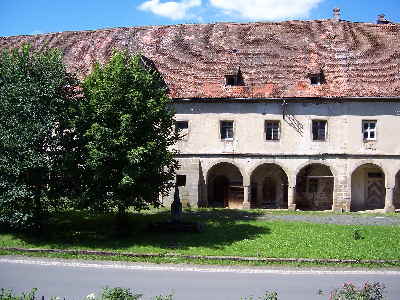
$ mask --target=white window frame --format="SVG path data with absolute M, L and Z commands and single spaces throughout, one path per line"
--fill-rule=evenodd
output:
M 176 120 L 175 123 L 175 131 L 180 132 L 180 140 L 187 140 L 189 135 L 190 122 L 187 120 Z M 187 124 L 187 128 L 186 130 L 178 128 L 177 123 L 181 123 L 186 122 Z
M 281 135 L 281 122 L 278 120 L 265 120 L 264 127 L 265 140 L 269 142 L 276 142 L 280 141 Z M 272 128 L 272 139 L 268 139 L 267 136 L 268 123 L 269 124 L 277 124 L 278 126 L 277 138 L 275 140 L 274 137 L 274 131 Z
M 376 141 L 377 139 L 377 120 L 362 120 L 362 136 L 364 141 Z M 372 132 L 374 133 L 374 137 L 372 139 L 371 135 L 371 131 Z M 371 124 L 374 124 L 374 128 L 371 128 Z M 368 124 L 368 127 L 366 128 L 365 129 L 365 124 Z M 365 137 L 365 133 L 367 133 L 367 137 Z
M 219 124 L 219 128 L 220 138 L 222 141 L 230 141 L 234 140 L 235 132 L 235 122 L 232 120 L 220 120 Z M 223 137 L 222 132 L 222 127 L 224 122 L 228 122 L 232 123 L 232 137 Z

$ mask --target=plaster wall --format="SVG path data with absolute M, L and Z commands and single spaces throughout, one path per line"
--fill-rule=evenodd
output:
M 321 104 L 311 103 L 292 103 L 288 101 L 284 108 L 282 103 L 267 102 L 263 103 L 196 103 L 192 102 L 175 104 L 176 120 L 185 120 L 189 122 L 188 135 L 185 140 L 178 143 L 177 148 L 183 153 L 199 154 L 214 153 L 292 154 L 317 154 L 326 153 L 388 155 L 400 155 L 400 143 L 393 136 L 394 130 L 400 128 L 400 103 L 378 102 L 350 102 Z M 266 141 L 264 125 L 266 120 L 275 120 L 280 121 L 281 132 L 279 141 Z M 312 141 L 312 120 L 327 120 L 327 141 Z M 377 120 L 377 140 L 372 142 L 364 142 L 362 132 L 362 120 Z M 221 140 L 219 127 L 222 120 L 234 121 L 234 137 L 232 141 Z
M 175 103 L 176 120 L 189 121 L 188 133 L 184 140 L 177 143 L 176 148 L 181 152 L 177 157 L 181 165 L 180 174 L 188 176 L 186 187 L 180 187 L 182 201 L 185 206 L 207 206 L 207 177 L 211 168 L 222 162 L 229 162 L 240 170 L 243 180 L 243 186 L 250 186 L 252 173 L 262 164 L 275 164 L 283 169 L 288 179 L 288 203 L 295 200 L 296 177 L 305 166 L 316 163 L 327 165 L 334 176 L 333 210 L 349 210 L 353 202 L 362 206 L 365 188 L 362 181 L 364 175 L 353 172 L 360 166 L 373 164 L 381 168 L 385 176 L 385 189 L 394 189 L 394 200 L 400 203 L 399 178 L 396 185 L 396 175 L 400 169 L 400 145 L 397 131 L 400 127 L 400 103 L 390 102 L 371 102 L 313 103 L 295 103 L 288 101 L 286 105 L 270 102 L 231 103 L 225 102 L 188 102 Z M 266 120 L 276 120 L 280 122 L 281 132 L 279 141 L 266 141 L 264 126 Z M 327 141 L 312 141 L 312 120 L 327 120 Z M 362 132 L 362 120 L 377 120 L 377 140 L 372 142 L 364 142 Z M 234 121 L 234 137 L 232 141 L 220 140 L 220 122 L 224 120 Z M 164 198 L 164 204 L 168 205 L 174 198 L 171 196 Z M 316 175 L 322 175 L 317 169 Z

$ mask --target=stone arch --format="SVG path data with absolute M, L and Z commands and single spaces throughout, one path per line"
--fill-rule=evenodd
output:
M 332 165 L 328 163 L 325 161 L 308 161 L 299 165 L 295 170 L 294 174 L 297 178 L 297 176 L 302 169 L 307 166 L 315 164 L 325 166 L 330 169 L 331 172 L 333 177 L 337 179 L 338 175 L 336 168 Z
M 334 203 L 334 197 L 335 175 L 330 166 L 323 163 L 316 162 L 306 164 L 296 172 L 296 193 L 295 198 L 296 208 L 303 210 L 332 210 Z
M 207 172 L 207 179 L 208 207 L 219 207 L 242 208 L 243 204 L 243 177 L 240 168 L 230 162 L 219 162 L 213 165 Z
M 386 185 L 387 177 L 383 166 L 374 162 L 365 162 L 363 163 L 358 163 L 351 173 L 351 205 L 350 207 L 352 211 L 366 210 L 371 209 L 382 209 L 385 207 Z
M 234 160 L 225 158 L 227 159 L 221 158 L 223 159 L 212 160 L 212 162 L 204 166 L 203 165 L 204 170 L 204 174 L 206 174 L 205 178 L 205 182 L 207 185 L 208 181 L 208 175 L 211 170 L 222 164 L 227 164 L 232 165 L 239 170 L 239 171 L 243 178 L 244 183 L 245 183 L 247 175 L 246 171 L 245 170 L 239 162 L 235 161 Z
M 251 195 L 250 204 L 252 208 L 288 208 L 288 184 L 289 180 L 286 172 L 279 164 L 266 162 L 253 168 L 250 176 L 251 186 Z

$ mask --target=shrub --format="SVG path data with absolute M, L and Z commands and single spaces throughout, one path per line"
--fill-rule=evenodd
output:
M 12 291 L 13 290 L 1 288 L 3 289 L 0 289 L 0 300 L 34 300 L 37 290 L 38 289 L 34 288 L 29 292 L 25 293 L 24 291 L 21 295 L 17 295 Z
M 329 300 L 378 300 L 385 299 L 384 295 L 385 286 L 378 282 L 371 283 L 367 282 L 358 289 L 354 284 L 350 283 L 345 283 L 342 288 L 336 289 L 331 292 Z
M 278 300 L 278 295 L 276 291 L 267 291 L 266 290 L 265 295 L 262 296 L 257 298 L 259 300 Z M 251 297 L 242 298 L 242 300 L 256 300 L 253 296 L 249 296 Z
M 130 290 L 131 289 L 118 287 L 114 288 L 110 288 L 106 287 L 102 290 L 101 299 L 102 300 L 135 300 L 139 299 L 144 295 L 140 294 L 134 293 Z

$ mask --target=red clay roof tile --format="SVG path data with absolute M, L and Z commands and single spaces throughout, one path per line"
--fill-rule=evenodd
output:
M 113 49 L 126 49 L 133 53 L 140 53 L 153 61 L 169 87 L 171 98 L 237 98 L 292 97 L 400 97 L 400 24 L 385 24 L 355 23 L 344 21 L 318 20 L 316 21 L 292 21 L 277 23 L 227 23 L 139 27 L 106 29 L 90 31 L 66 32 L 28 36 L 0 37 L 0 48 L 13 48 L 29 42 L 36 50 L 45 47 L 59 48 L 64 54 L 66 63 L 70 71 L 78 74 L 82 78 L 89 72 L 95 61 L 105 62 L 110 56 Z M 240 68 L 245 85 L 236 87 L 225 86 L 225 76 Z M 322 70 L 327 84 L 311 85 L 309 75 L 317 73 Z

